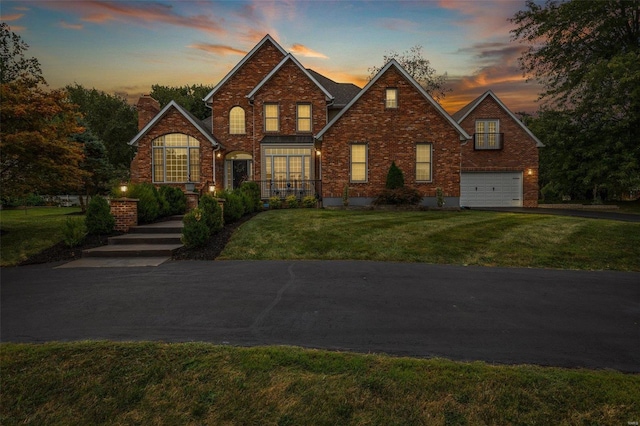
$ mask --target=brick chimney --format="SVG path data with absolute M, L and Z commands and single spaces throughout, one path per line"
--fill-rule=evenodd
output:
M 144 95 L 140 97 L 140 98 L 136 106 L 138 113 L 138 130 L 142 130 L 160 111 L 160 105 L 158 101 L 148 95 Z

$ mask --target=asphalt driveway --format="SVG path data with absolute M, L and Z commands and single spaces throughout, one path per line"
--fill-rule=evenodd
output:
M 572 271 L 344 261 L 216 262 L 170 261 L 157 267 L 53 269 L 51 264 L 0 270 L 1 342 L 33 342 L 105 339 L 122 341 L 151 340 L 172 342 L 201 341 L 234 345 L 280 344 L 363 352 L 379 352 L 420 357 L 444 357 L 456 360 L 481 360 L 493 363 L 525 363 L 571 367 L 607 368 L 640 373 L 640 273 Z

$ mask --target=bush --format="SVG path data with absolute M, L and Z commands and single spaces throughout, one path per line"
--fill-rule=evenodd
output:
M 192 248 L 205 246 L 209 240 L 210 236 L 210 231 L 203 219 L 203 213 L 201 209 L 197 208 L 185 215 L 183 220 L 184 226 L 181 240 L 187 248 Z
M 161 214 L 161 205 L 159 201 L 159 195 L 156 189 L 152 184 L 146 183 L 133 184 L 128 191 L 128 197 L 138 199 L 138 219 L 139 223 L 150 223 L 157 219 Z
M 163 212 L 163 216 L 180 215 L 184 214 L 186 210 L 187 206 L 187 200 L 186 196 L 183 191 L 179 188 L 171 186 L 161 186 L 159 190 L 160 197 L 166 199 L 166 204 L 165 209 Z
M 396 166 L 395 161 L 393 161 L 388 172 L 386 180 L 385 188 L 391 190 L 400 188 L 404 187 L 404 178 L 402 170 Z
M 89 203 L 87 208 L 85 220 L 86 228 L 89 233 L 94 235 L 107 234 L 112 233 L 115 226 L 115 219 L 111 213 L 109 203 L 104 197 L 98 196 L 94 196 Z
M 240 187 L 240 192 L 247 195 L 248 199 L 251 200 L 250 209 L 247 209 L 247 213 L 257 212 L 261 210 L 261 196 L 260 187 L 257 182 L 247 181 L 242 183 Z
M 87 228 L 83 219 L 84 218 L 70 218 L 72 217 L 66 219 L 66 221 L 63 227 L 63 242 L 69 247 L 74 247 L 79 245 L 84 239 L 87 233 Z
M 376 205 L 418 205 L 422 200 L 422 196 L 417 189 L 406 187 L 394 189 L 385 189 L 374 199 L 373 204 Z
M 298 199 L 295 195 L 288 195 L 285 200 L 288 207 L 289 208 L 298 208 L 300 203 Z
M 315 208 L 317 205 L 317 201 L 316 197 L 312 196 L 307 196 L 303 198 L 302 202 L 302 206 L 305 208 Z
M 198 208 L 202 211 L 203 220 L 209 229 L 211 235 L 217 233 L 223 226 L 223 216 L 222 209 L 216 199 L 212 195 L 205 194 L 200 199 Z
M 280 209 L 282 206 L 282 201 L 279 197 L 275 196 L 273 196 L 269 198 L 269 205 L 271 209 Z
M 244 214 L 244 208 L 241 196 L 233 192 L 228 191 L 224 190 L 220 195 L 221 198 L 225 199 L 224 210 L 224 215 L 223 215 L 225 223 L 232 223 L 240 219 Z

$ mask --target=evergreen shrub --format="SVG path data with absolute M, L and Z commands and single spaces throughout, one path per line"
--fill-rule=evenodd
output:
M 261 196 L 260 187 L 258 183 L 251 181 L 247 181 L 242 183 L 240 187 L 240 191 L 248 196 L 251 201 L 250 207 L 252 207 L 246 211 L 248 213 L 256 212 L 261 210 Z
M 288 195 L 285 200 L 288 208 L 298 208 L 300 203 L 299 199 L 294 195 Z
M 280 209 L 282 206 L 282 201 L 279 197 L 275 196 L 273 196 L 269 198 L 269 203 L 270 209 Z
M 216 199 L 212 196 L 208 194 L 204 194 L 200 199 L 198 208 L 202 211 L 202 219 L 209 229 L 211 236 L 221 230 L 223 226 L 223 216 L 222 209 Z
M 395 164 L 395 161 L 393 161 L 388 172 L 386 180 L 385 188 L 391 190 L 401 188 L 404 186 L 404 178 L 402 170 Z
M 63 241 L 67 247 L 75 247 L 79 245 L 84 239 L 87 233 L 87 228 L 83 219 L 84 218 L 72 218 L 70 217 L 66 219 L 63 228 Z
M 152 222 L 161 216 L 161 205 L 159 201 L 160 197 L 155 187 L 149 183 L 138 183 L 131 186 L 128 191 L 128 197 L 138 199 L 138 222 L 143 224 Z
M 184 224 L 181 241 L 188 248 L 193 248 L 205 246 L 209 240 L 211 234 L 209 229 L 203 219 L 203 212 L 199 207 L 184 215 L 183 222 Z
M 315 208 L 317 205 L 317 201 L 316 197 L 312 196 L 305 196 L 302 200 L 302 206 L 305 208 Z
M 167 201 L 162 215 L 164 216 L 181 215 L 185 213 L 187 206 L 187 199 L 185 193 L 179 188 L 171 186 L 161 186 L 159 190 L 160 197 Z
M 417 205 L 422 201 L 422 196 L 418 190 L 408 187 L 401 187 L 403 188 L 391 189 L 385 189 L 373 199 L 373 205 Z
M 244 214 L 244 207 L 241 196 L 234 192 L 224 190 L 219 196 L 225 200 L 224 209 L 224 223 L 232 223 L 240 219 Z
M 108 234 L 112 233 L 115 226 L 115 219 L 111 213 L 109 203 L 104 197 L 98 196 L 94 196 L 89 203 L 87 208 L 85 220 L 86 228 L 89 233 L 93 235 Z

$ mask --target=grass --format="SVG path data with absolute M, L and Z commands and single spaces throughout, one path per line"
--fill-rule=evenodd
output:
M 2 402 L 0 410 L 0 423 L 4 425 L 23 424 L 249 424 L 272 425 L 429 424 L 438 425 L 493 424 L 553 424 L 557 425 L 620 424 L 640 420 L 640 376 L 608 371 L 573 370 L 530 366 L 495 366 L 479 362 L 461 363 L 438 359 L 427 360 L 341 353 L 286 347 L 242 348 L 195 343 L 178 344 L 144 343 L 79 342 L 36 345 L 4 344 L 0 345 L 0 365 L 2 372 Z
M 640 223 L 634 223 L 558 216 L 470 211 L 436 211 L 418 212 L 296 209 L 268 211 L 257 216 L 239 228 L 221 255 L 220 259 L 271 260 L 302 259 L 337 260 L 363 260 L 438 263 L 509 267 L 527 267 L 596 270 L 640 271 Z
M 0 266 L 11 266 L 16 265 L 25 260 L 30 256 L 56 244 L 62 240 L 62 230 L 68 214 L 81 212 L 79 208 L 40 207 L 36 208 L 8 210 L 0 210 L 0 227 L 3 231 L 0 258 Z

